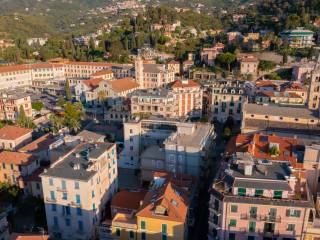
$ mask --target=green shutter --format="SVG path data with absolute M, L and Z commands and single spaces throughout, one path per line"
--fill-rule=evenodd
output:
M 238 206 L 236 205 L 231 205 L 231 212 L 236 213 L 238 210 Z
M 249 222 L 249 231 L 251 232 L 255 232 L 256 226 L 256 222 Z
M 274 198 L 281 199 L 282 197 L 282 191 L 274 191 Z
M 258 197 L 263 196 L 263 190 L 261 189 L 255 189 L 255 196 Z
M 141 221 L 141 229 L 145 230 L 146 228 L 146 226 L 145 221 Z
M 238 195 L 241 196 L 246 196 L 246 188 L 238 188 Z
M 167 234 L 167 224 L 162 224 L 162 234 Z
M 231 219 L 229 225 L 231 227 L 236 227 L 237 223 L 238 222 L 234 219 Z

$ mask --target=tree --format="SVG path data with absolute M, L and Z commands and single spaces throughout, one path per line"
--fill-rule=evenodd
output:
M 263 71 L 269 71 L 274 69 L 275 67 L 275 63 L 271 61 L 270 61 L 263 60 L 259 62 L 259 69 Z
M 217 58 L 217 59 L 219 62 L 227 65 L 227 68 L 230 73 L 231 70 L 231 65 L 236 59 L 236 58 L 235 54 L 229 53 L 231 52 L 227 52 L 225 53 L 221 53 Z
M 61 95 L 59 95 L 57 103 L 58 106 L 62 108 L 64 106 L 65 102 L 64 97 Z
M 17 119 L 17 123 L 20 127 L 29 128 L 34 128 L 36 127 L 31 118 L 27 117 L 25 113 L 25 111 L 22 105 L 21 105 L 19 109 L 19 115 Z
M 32 109 L 33 109 L 39 112 L 42 110 L 43 106 L 44 106 L 42 102 L 37 101 L 37 102 L 32 103 Z
M 63 126 L 63 119 L 60 117 L 56 115 L 51 115 L 50 117 L 50 121 L 53 128 L 54 132 L 58 132 Z
M 69 130 L 75 133 L 79 132 L 77 131 L 80 130 L 81 126 L 80 121 L 74 118 L 71 118 L 69 122 L 68 121 L 68 126 Z
M 66 80 L 65 86 L 66 98 L 68 101 L 72 100 L 72 95 L 70 87 L 70 84 L 68 80 Z

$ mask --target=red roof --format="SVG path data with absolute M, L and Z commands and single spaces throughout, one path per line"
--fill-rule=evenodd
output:
M 13 233 L 10 236 L 10 240 L 48 240 L 49 238 L 49 236 L 47 235 L 41 235 L 29 234 Z
M 279 85 L 271 81 L 267 80 L 262 80 L 264 81 L 259 81 L 255 83 L 256 85 L 256 87 L 270 87 L 277 88 L 278 86 Z
M 104 80 L 101 78 L 93 78 L 95 79 L 91 79 L 85 80 L 83 82 L 84 84 L 91 88 L 96 88 L 98 87 L 100 82 Z
M 143 200 L 147 192 L 147 191 L 144 190 L 136 191 L 123 190 L 119 192 L 112 198 L 111 207 L 129 210 L 138 210 L 140 206 L 141 201 Z
M 179 80 L 178 80 L 174 82 L 173 82 L 171 86 L 173 88 L 185 88 L 196 87 L 200 87 L 200 85 L 192 80 L 183 81 Z
M 23 128 L 16 126 L 7 125 L 0 129 L 0 139 L 9 140 L 15 140 L 28 134 L 30 134 L 33 130 L 31 129 Z
M 135 89 L 139 87 L 139 84 L 135 82 L 136 81 L 132 78 L 128 77 L 129 78 L 124 78 L 118 79 L 111 81 L 109 81 L 109 85 L 110 84 L 112 89 L 117 92 L 121 92 L 126 91 L 133 89 Z
M 38 158 L 32 155 L 33 154 L 14 152 L 8 151 L 4 151 L 0 153 L 0 162 L 2 163 L 20 165 L 27 165 L 36 160 Z
M 91 75 L 92 76 L 96 77 L 99 76 L 103 76 L 109 74 L 113 74 L 112 70 L 103 70 L 99 71 Z
M 50 145 L 54 142 L 55 142 L 55 139 L 53 135 L 49 133 L 47 134 L 46 134 L 32 142 L 24 146 L 17 151 L 22 152 L 36 152 L 48 149 Z

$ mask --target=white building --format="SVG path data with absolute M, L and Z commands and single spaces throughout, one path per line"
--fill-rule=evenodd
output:
M 117 190 L 118 186 L 117 160 L 116 145 L 109 143 L 82 143 L 62 157 L 41 175 L 47 222 L 48 226 L 48 231 L 51 237 L 62 239 L 96 239 L 96 234 L 95 228 L 103 217 L 106 204 L 112 197 Z

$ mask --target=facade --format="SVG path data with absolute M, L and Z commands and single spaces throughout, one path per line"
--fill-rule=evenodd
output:
M 248 75 L 257 76 L 258 72 L 258 69 L 259 61 L 255 56 L 251 55 L 244 55 L 240 57 L 240 73 L 243 75 Z
M 0 92 L 0 120 L 8 120 L 15 121 L 19 114 L 20 108 L 22 106 L 27 117 L 32 118 L 32 110 L 31 99 L 30 94 L 20 91 L 2 91 L 4 92 Z
M 301 48 L 310 47 L 314 45 L 314 32 L 302 28 L 298 28 L 293 30 L 288 30 L 284 31 L 281 33 L 281 37 L 283 41 L 287 41 L 291 48 Z
M 82 143 L 62 157 L 41 175 L 47 222 L 50 236 L 62 239 L 94 239 L 96 236 L 95 228 L 103 217 L 105 206 L 117 190 L 118 186 L 117 162 L 116 145 L 109 143 Z
M 317 62 L 314 68 L 311 73 L 311 81 L 309 91 L 309 96 L 308 105 L 309 109 L 318 110 L 319 110 L 320 104 L 319 106 L 320 96 L 320 54 L 317 61 Z
M 163 240 L 161 239 L 180 240 L 185 240 L 188 236 L 188 230 L 189 224 L 193 222 L 191 215 L 193 200 L 195 189 L 196 179 L 189 175 L 183 175 L 177 174 L 176 176 L 166 173 L 154 173 L 153 183 L 149 191 L 135 191 L 137 192 L 122 191 L 117 194 L 112 201 L 111 205 L 112 213 L 111 227 L 112 233 L 112 239 L 137 239 L 141 240 L 146 239 Z M 129 203 L 126 199 L 133 200 Z
M 282 133 L 287 133 L 301 135 L 319 135 L 319 125 L 318 112 L 310 110 L 305 107 L 293 107 L 273 105 L 261 105 L 249 103 L 245 103 L 243 110 L 243 119 L 241 129 L 242 133 L 269 132 Z
M 150 181 L 153 172 L 164 170 L 171 172 L 192 174 L 197 177 L 204 173 L 201 171 L 208 165 L 207 157 L 208 151 L 215 133 L 211 124 L 191 123 L 186 123 L 167 119 L 155 118 L 153 119 L 132 120 L 124 123 L 124 148 L 119 161 L 121 167 L 126 168 L 141 169 L 143 181 Z M 154 150 L 154 157 L 151 155 Z
M 300 240 L 304 239 L 310 215 L 314 209 L 313 200 L 310 194 L 306 180 L 298 178 L 294 171 L 288 163 L 273 162 L 266 160 L 253 159 L 250 156 L 237 154 L 229 162 L 229 166 L 222 169 L 218 177 L 214 182 L 212 186 L 209 207 L 209 224 L 208 239 L 275 239 L 295 239 Z
M 15 126 L 14 126 L 7 125 L 0 129 L 0 147 L 1 149 L 14 150 L 19 148 L 31 142 L 32 138 L 32 129 L 22 128 Z
M 311 77 L 311 74 L 314 69 L 315 65 L 315 63 L 313 62 L 300 62 L 293 66 L 292 74 L 292 78 L 296 81 L 300 82 L 304 82 Z
M 27 186 L 27 180 L 26 182 L 27 177 L 33 174 L 40 166 L 40 162 L 38 158 L 30 154 L 7 151 L 0 152 L 0 162 L 1 166 L 0 175 L 0 182 L 5 183 L 16 185 L 23 189 Z
M 230 117 L 235 121 L 240 122 L 242 119 L 242 112 L 243 106 L 247 99 L 245 91 L 244 82 L 236 81 L 223 80 L 213 83 L 211 92 L 209 93 L 211 94 L 210 98 L 212 103 L 211 108 L 212 118 L 217 120 L 221 122 L 225 122 Z
M 2 211 L 4 212 L 0 212 L 0 239 L 3 240 L 9 240 L 9 231 L 7 219 L 7 215 L 6 212 Z
M 202 113 L 202 90 L 199 84 L 196 83 L 191 80 L 184 80 L 180 81 L 176 81 L 169 86 L 171 87 L 158 89 L 138 90 L 131 94 L 131 114 L 148 114 L 172 118 L 183 117 L 201 117 Z
M 214 62 L 217 56 L 222 52 L 225 47 L 225 45 L 221 43 L 217 43 L 216 45 L 211 48 L 205 48 L 201 51 L 200 56 L 201 54 L 201 61 L 205 63 L 205 64 L 209 66 L 213 66 L 214 64 Z
M 142 58 L 139 55 L 137 59 L 135 62 L 135 78 L 140 87 L 145 89 L 148 88 L 157 88 L 162 87 L 169 83 L 174 82 L 175 78 L 175 71 L 173 68 L 169 68 L 168 65 L 162 64 L 157 64 L 151 63 L 147 64 L 143 62 Z

